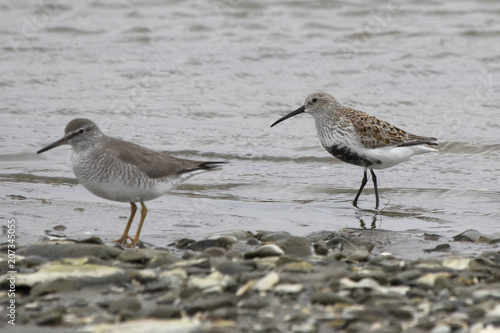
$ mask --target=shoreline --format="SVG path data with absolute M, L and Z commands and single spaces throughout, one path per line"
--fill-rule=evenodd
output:
M 383 230 L 345 229 L 337 232 L 319 231 L 300 238 L 287 232 L 230 230 L 215 233 L 199 239 L 180 239 L 165 248 L 142 243 L 140 248 L 129 249 L 116 245 L 105 244 L 96 236 L 82 241 L 67 240 L 47 241 L 17 245 L 17 272 L 15 279 L 16 325 L 12 326 L 3 320 L 0 327 L 20 331 L 31 328 L 44 333 L 45 329 L 55 332 L 117 332 L 139 330 L 143 332 L 167 331 L 178 332 L 325 332 L 333 331 L 360 332 L 379 327 L 391 332 L 446 332 L 457 331 L 484 332 L 500 323 L 500 256 L 498 235 L 486 236 L 470 230 L 462 233 L 450 240 L 435 234 L 402 233 Z M 2 244 L 2 287 L 7 287 L 6 245 Z M 7 305 L 11 298 L 3 291 L 0 298 L 2 305 Z M 59 236 L 64 238 L 64 230 L 59 230 Z

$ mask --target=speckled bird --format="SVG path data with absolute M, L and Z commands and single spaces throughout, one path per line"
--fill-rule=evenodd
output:
M 349 107 L 343 106 L 330 94 L 323 92 L 316 92 L 307 97 L 303 106 L 281 118 L 271 125 L 271 127 L 289 118 L 302 113 L 309 113 L 314 117 L 318 136 L 323 147 L 333 156 L 349 164 L 360 166 L 364 168 L 364 175 L 359 189 L 352 203 L 356 207 L 360 195 L 367 182 L 367 171 L 370 170 L 374 186 L 376 201 L 376 210 L 379 206 L 379 199 L 376 176 L 373 170 L 388 168 L 407 160 L 412 156 L 418 154 L 438 151 L 433 146 L 437 145 L 436 138 L 414 135 L 366 113 Z
M 73 147 L 72 162 L 73 170 L 80 183 L 93 194 L 105 199 L 122 202 L 129 202 L 131 206 L 131 213 L 123 234 L 116 242 L 123 244 L 129 239 L 128 233 L 137 209 L 135 202 L 141 203 L 141 218 L 135 236 L 127 247 L 134 247 L 139 241 L 139 237 L 147 212 L 144 201 L 155 199 L 165 194 L 193 175 L 208 171 L 219 170 L 222 162 L 209 162 L 197 161 L 175 158 L 163 153 L 151 150 L 133 143 L 107 136 L 89 119 L 77 118 L 67 124 L 64 137 L 38 151 L 37 154 L 44 152 L 64 144 L 69 144 Z

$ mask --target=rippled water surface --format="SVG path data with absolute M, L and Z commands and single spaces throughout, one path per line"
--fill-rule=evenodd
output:
M 129 205 L 96 198 L 75 181 L 69 161 L 71 147 L 65 146 L 37 156 L 35 151 L 62 136 L 65 125 L 73 118 L 84 117 L 94 120 L 105 133 L 183 158 L 230 161 L 223 171 L 196 176 L 170 194 L 147 203 L 149 212 L 141 239 L 162 246 L 179 237 L 196 237 L 220 230 L 239 228 L 254 231 L 261 229 L 286 230 L 300 236 L 316 230 L 369 227 L 400 231 L 432 232 L 450 236 L 471 227 L 485 233 L 500 232 L 500 19 L 500 2 L 496 1 L 272 1 L 61 1 L 43 1 L 7 1 L 0 4 L 0 186 L 1 218 L 17 218 L 19 241 L 34 241 L 55 225 L 64 224 L 68 235 L 82 238 L 92 233 L 108 241 L 121 235 L 129 212 Z M 377 172 L 383 211 L 375 212 L 372 183 L 368 183 L 356 209 L 350 205 L 362 179 L 362 169 L 335 160 L 319 145 L 312 117 L 303 114 L 270 128 L 273 121 L 302 105 L 307 94 L 320 90 L 330 92 L 343 104 L 368 112 L 418 135 L 439 137 L 440 152 L 413 157 L 409 162 Z

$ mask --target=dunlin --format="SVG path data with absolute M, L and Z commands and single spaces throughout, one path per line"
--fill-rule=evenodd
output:
M 379 199 L 376 176 L 373 170 L 388 168 L 407 160 L 414 155 L 429 152 L 437 151 L 437 149 L 430 146 L 437 145 L 436 138 L 420 136 L 411 134 L 375 117 L 360 111 L 342 105 L 331 95 L 324 92 L 316 92 L 307 97 L 303 106 L 281 118 L 271 125 L 271 127 L 289 118 L 304 112 L 310 114 L 314 117 L 318 136 L 323 147 L 333 156 L 347 163 L 363 167 L 364 175 L 361 185 L 352 203 L 356 207 L 360 195 L 367 182 L 367 170 L 370 170 L 374 186 L 376 201 L 376 210 L 379 206 Z
M 37 154 L 41 153 L 64 144 L 69 144 L 73 147 L 72 162 L 73 171 L 80 183 L 93 194 L 106 199 L 122 202 L 129 202 L 131 206 L 131 213 L 125 229 L 122 236 L 114 242 L 125 243 L 129 237 L 128 233 L 137 209 L 136 202 L 141 204 L 141 217 L 137 231 L 131 243 L 125 246 L 133 247 L 138 243 L 141 230 L 148 211 L 144 202 L 160 197 L 193 175 L 207 171 L 218 170 L 222 162 L 204 162 L 175 158 L 162 153 L 156 152 L 135 144 L 107 136 L 101 132 L 93 121 L 86 119 L 78 118 L 69 122 L 65 129 L 65 134 L 63 138 L 39 150 Z

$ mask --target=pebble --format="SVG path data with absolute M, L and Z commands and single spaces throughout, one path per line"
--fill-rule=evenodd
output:
M 286 254 L 292 256 L 301 257 L 305 257 L 311 255 L 311 243 L 307 239 L 302 237 L 291 236 L 277 241 L 276 243 L 284 252 Z
M 59 242 L 51 243 L 50 242 L 43 244 L 37 244 L 21 247 L 17 252 L 18 255 L 29 256 L 35 255 L 46 259 L 53 260 L 64 258 L 73 258 L 88 257 L 92 256 L 104 260 L 116 258 L 123 252 L 113 247 L 103 245 L 85 244 L 77 244 L 72 242 L 66 243 L 57 243 Z
M 236 240 L 244 240 L 249 238 L 253 235 L 247 231 L 235 229 L 237 230 L 231 230 L 218 232 L 209 234 L 206 238 L 207 239 L 219 239 L 225 237 L 230 237 Z
M 325 241 L 321 239 L 314 243 L 313 242 L 313 247 L 316 254 L 319 255 L 327 255 L 329 250 L 327 245 Z
M 172 268 L 172 269 L 161 272 L 158 276 L 158 281 L 164 282 L 165 283 L 167 288 L 173 290 L 178 290 L 185 282 L 187 280 L 188 274 L 185 269 L 179 268 Z
M 163 305 L 159 305 L 161 306 L 156 306 L 151 310 L 148 312 L 146 316 L 151 318 L 162 319 L 178 318 L 182 318 L 182 314 L 181 309 L 175 306 Z
M 258 291 L 267 291 L 273 288 L 274 285 L 278 283 L 280 279 L 279 274 L 275 272 L 271 272 L 262 278 L 257 281 L 253 286 L 252 288 Z
M 237 284 L 232 277 L 221 273 L 219 271 L 215 271 L 208 275 L 203 277 L 191 276 L 187 283 L 187 287 L 195 288 L 199 289 L 205 293 L 216 293 L 220 294 L 229 286 Z
M 200 331 L 200 324 L 194 321 L 178 319 L 170 320 L 164 320 L 145 319 L 141 320 L 137 320 L 114 324 L 109 324 L 107 323 L 88 326 L 80 332 L 91 333 L 125 333 L 123 332 L 132 333 L 141 333 L 145 332 L 152 333 L 195 333 Z
M 316 303 L 318 303 L 324 305 L 328 305 L 338 303 L 344 303 L 351 304 L 356 303 L 351 299 L 347 297 L 342 296 L 336 293 L 330 292 L 316 292 L 318 293 L 313 293 L 311 296 L 311 302 Z
M 214 247 L 226 249 L 226 250 L 230 248 L 232 244 L 236 243 L 237 239 L 233 237 L 226 236 L 215 239 L 212 238 L 208 239 L 201 240 L 190 244 L 187 248 L 188 250 L 197 251 L 203 251 L 209 248 Z
M 110 283 L 127 283 L 130 279 L 123 269 L 115 267 L 101 265 L 89 264 L 86 258 L 78 259 L 67 259 L 51 262 L 41 265 L 37 271 L 33 273 L 16 275 L 16 286 L 32 287 L 39 283 L 48 283 L 55 280 L 66 279 L 79 282 L 79 285 L 94 285 Z M 6 283 L 7 275 L 1 276 L 0 285 Z
M 220 263 L 215 266 L 216 269 L 222 273 L 228 275 L 236 275 L 252 271 L 256 269 L 257 267 L 256 263 L 254 261 L 246 260 L 244 261 L 225 261 Z
M 142 264 L 147 264 L 150 260 L 154 259 L 158 260 L 160 256 L 162 259 L 162 264 L 168 264 L 173 263 L 179 261 L 179 258 L 172 254 L 166 251 L 161 251 L 154 249 L 149 248 L 141 249 L 136 248 L 121 252 L 117 259 L 124 262 Z
M 262 242 L 276 242 L 283 239 L 286 239 L 292 236 L 289 232 L 284 231 L 278 232 L 273 232 L 259 231 L 257 235 L 255 237 L 261 241 Z
M 139 301 L 137 297 L 133 296 L 129 296 L 119 299 L 115 300 L 109 303 L 107 311 L 108 310 L 110 313 L 115 314 L 124 313 L 125 311 L 136 312 L 140 310 L 142 306 L 141 302 Z
M 30 291 L 30 295 L 34 296 L 38 296 L 47 294 L 52 293 L 57 293 L 71 291 L 80 290 L 80 284 L 78 281 L 66 279 L 62 278 L 64 279 L 59 279 L 37 283 L 32 287 Z
M 302 272 L 307 273 L 313 271 L 314 267 L 312 263 L 306 262 L 291 262 L 281 266 L 281 271 L 290 272 Z
M 209 311 L 219 308 L 224 307 L 235 307 L 237 299 L 234 295 L 226 294 L 224 295 L 214 295 L 210 297 L 206 297 L 200 298 L 191 303 L 187 304 L 184 309 L 188 315 L 192 315 L 198 312 L 202 312 Z
M 422 258 L 417 260 L 399 257 L 384 248 L 398 234 L 390 232 L 385 240 L 380 236 L 388 232 L 380 230 L 344 230 L 340 232 L 320 231 L 301 237 L 284 232 L 260 231 L 256 234 L 241 230 L 231 230 L 214 233 L 204 238 L 178 241 L 168 248 L 127 249 L 100 244 L 82 243 L 67 240 L 20 246 L 16 280 L 16 304 L 20 331 L 42 331 L 48 327 L 54 331 L 91 332 L 204 332 L 212 333 L 240 332 L 368 332 L 493 332 L 498 329 L 500 320 L 500 253 L 493 243 L 494 235 L 488 235 L 490 242 L 478 245 L 484 235 L 471 232 L 461 233 L 473 240 L 479 251 L 488 248 L 485 253 L 466 257 L 457 255 L 455 245 L 453 255 L 442 251 L 437 258 L 434 250 L 447 249 L 438 245 L 430 247 L 429 252 L 419 252 Z M 9 284 L 5 273 L 0 278 L 0 286 L 5 289 Z M 423 235 L 425 242 L 439 241 L 440 237 Z M 7 272 L 6 259 L 0 255 L 0 268 Z M 6 293 L 0 293 L 0 303 L 8 304 Z
M 279 284 L 272 290 L 275 292 L 279 294 L 296 294 L 301 292 L 304 288 L 305 287 L 301 284 Z
M 244 258 L 249 259 L 259 257 L 280 256 L 285 254 L 285 252 L 278 246 L 273 244 L 270 244 L 266 245 L 260 246 L 254 250 L 249 251 L 244 254 Z

